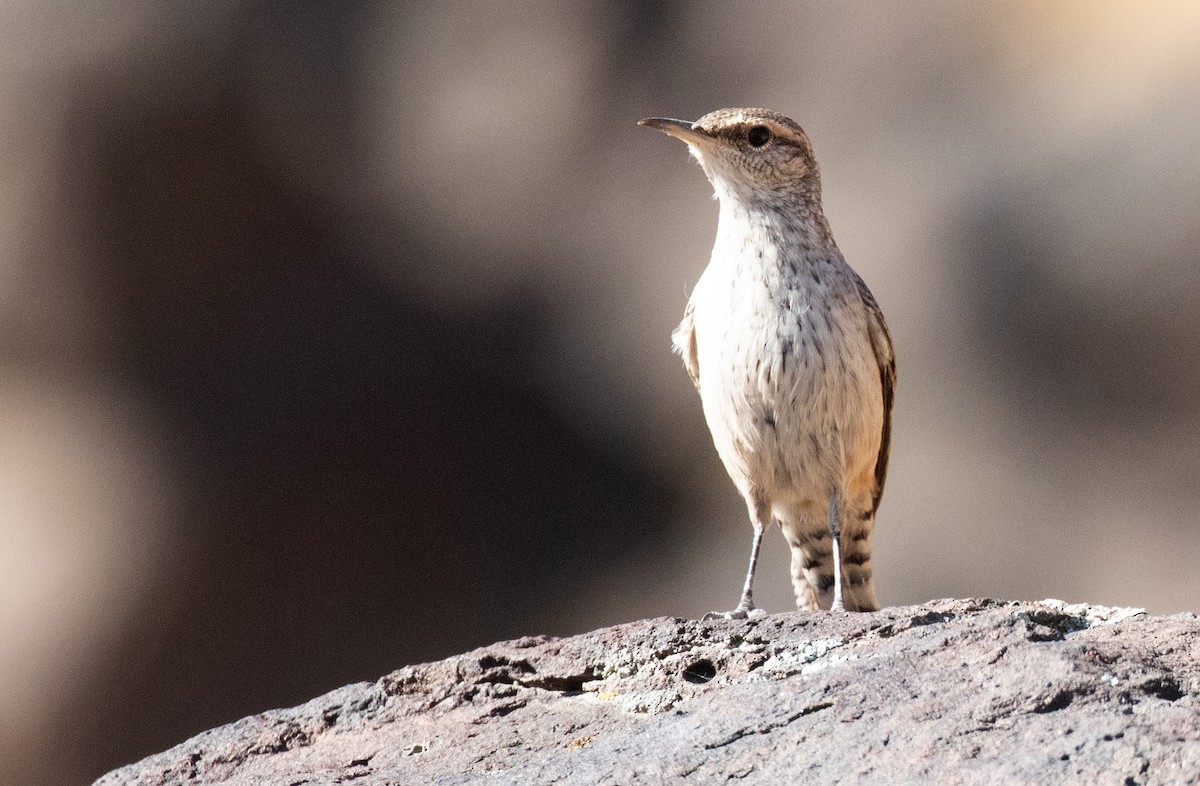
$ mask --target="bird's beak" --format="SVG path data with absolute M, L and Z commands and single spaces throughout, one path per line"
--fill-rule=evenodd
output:
M 646 118 L 637 122 L 641 125 L 656 129 L 670 136 L 674 137 L 691 145 L 701 145 L 712 142 L 714 138 L 705 131 L 697 127 L 693 122 L 668 118 Z

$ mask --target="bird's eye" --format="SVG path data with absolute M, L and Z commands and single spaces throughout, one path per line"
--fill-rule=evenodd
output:
M 762 147 L 770 140 L 771 134 L 769 129 L 761 124 L 750 128 L 747 132 L 746 140 L 753 147 Z

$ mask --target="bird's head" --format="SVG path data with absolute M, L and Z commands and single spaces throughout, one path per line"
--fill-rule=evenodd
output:
M 770 109 L 718 109 L 693 122 L 667 118 L 650 118 L 639 121 L 640 125 L 654 128 L 687 143 L 692 154 L 700 163 L 718 196 L 753 202 L 774 201 L 781 198 L 816 197 L 819 201 L 819 173 L 808 136 L 799 125 L 789 118 Z

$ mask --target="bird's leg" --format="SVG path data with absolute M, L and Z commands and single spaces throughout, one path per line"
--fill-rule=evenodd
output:
M 845 611 L 842 587 L 842 570 L 840 548 L 840 541 L 842 510 L 840 490 L 835 490 L 830 497 L 828 509 L 828 526 L 831 538 L 833 567 L 834 573 L 834 595 L 830 611 Z
M 752 588 L 754 576 L 759 555 L 764 529 L 762 524 L 757 520 L 753 522 L 754 531 L 750 559 L 742 593 L 736 610 L 748 613 L 754 609 L 752 594 Z
M 751 505 L 751 520 L 754 531 L 750 558 L 747 572 L 739 603 L 735 609 L 729 612 L 711 612 L 705 615 L 704 619 L 726 618 L 731 619 L 745 619 L 756 616 L 761 616 L 765 613 L 754 606 L 752 595 L 753 581 L 765 527 L 764 518 L 767 506 L 763 505 Z

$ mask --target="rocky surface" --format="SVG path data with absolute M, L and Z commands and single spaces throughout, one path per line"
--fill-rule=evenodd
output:
M 1137 610 L 984 600 L 947 600 L 862 614 L 788 613 L 747 621 L 644 620 L 563 639 L 535 637 L 497 644 L 432 664 L 409 666 L 370 683 L 347 686 L 301 706 L 247 717 L 100 778 L 98 784 L 440 784 L 656 784 L 665 782 L 820 783 L 1200 783 L 1200 622 L 1194 614 L 1152 618 Z

